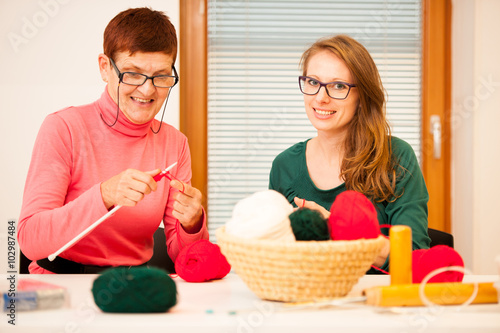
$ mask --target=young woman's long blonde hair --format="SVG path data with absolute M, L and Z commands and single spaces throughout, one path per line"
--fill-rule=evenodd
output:
M 395 192 L 396 170 L 395 162 L 392 158 L 392 149 L 390 137 L 391 133 L 385 114 L 385 94 L 378 70 L 371 56 L 364 46 L 349 36 L 342 35 L 332 37 L 319 40 L 302 54 L 301 64 L 303 75 L 307 75 L 308 63 L 311 57 L 321 51 L 327 50 L 333 53 L 343 60 L 351 72 L 359 94 L 359 106 L 349 126 L 344 145 L 345 150 L 341 168 L 341 175 L 348 190 L 354 190 L 362 193 L 376 202 L 395 200 L 399 196 Z

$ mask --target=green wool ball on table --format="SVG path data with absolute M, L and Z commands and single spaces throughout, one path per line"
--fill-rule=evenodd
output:
M 296 239 L 300 241 L 320 241 L 329 240 L 330 238 L 328 227 L 326 219 L 324 219 L 319 211 L 313 210 L 306 208 L 300 208 L 295 211 L 289 215 L 291 226 Z
M 92 291 L 96 305 L 104 312 L 121 313 L 143 313 L 166 312 L 177 303 L 177 291 L 175 283 L 166 271 L 160 269 L 143 267 L 134 267 L 130 268 L 122 267 L 107 269 L 94 281 Z

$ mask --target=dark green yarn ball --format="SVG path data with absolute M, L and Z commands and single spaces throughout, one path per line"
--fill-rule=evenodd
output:
M 92 291 L 95 303 L 103 312 L 122 313 L 143 313 L 166 312 L 177 303 L 177 291 L 175 283 L 166 271 L 157 268 L 137 267 L 128 268 L 124 267 L 119 267 L 106 270 L 100 276 L 96 278 L 93 284 Z
M 289 215 L 289 217 L 291 224 L 292 230 L 295 236 L 296 240 L 303 241 L 320 241 L 329 240 L 330 238 L 328 227 L 326 219 L 324 219 L 319 211 L 306 208 L 300 208 L 295 211 Z

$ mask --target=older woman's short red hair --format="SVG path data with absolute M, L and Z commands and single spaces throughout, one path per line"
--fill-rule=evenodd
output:
M 167 17 L 163 12 L 151 10 L 150 8 L 132 8 L 121 12 L 112 19 L 107 26 L 104 32 L 104 44 L 103 42 L 104 53 L 109 57 L 113 59 L 117 52 L 130 52 L 131 55 L 137 52 L 162 52 L 173 57 L 174 63 L 176 58 L 177 50 L 177 40 L 175 28 Z

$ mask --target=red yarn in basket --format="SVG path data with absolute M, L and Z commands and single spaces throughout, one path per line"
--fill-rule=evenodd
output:
M 200 240 L 184 247 L 179 254 L 175 262 L 175 267 L 177 275 L 188 282 L 203 282 L 217 279 L 221 279 L 227 275 L 231 268 L 224 255 L 222 254 L 218 245 L 214 244 L 207 240 Z
M 330 209 L 330 216 L 328 221 L 331 240 L 354 240 L 363 238 L 368 239 L 376 238 L 381 234 L 377 214 L 375 207 L 369 199 L 364 194 L 354 191 L 349 190 L 343 192 L 337 196 Z
M 412 253 L 412 277 L 413 283 L 419 283 L 430 273 L 435 270 L 443 267 L 456 266 L 464 267 L 463 259 L 457 251 L 450 247 L 445 245 L 437 245 L 429 249 L 424 249 L 414 250 Z M 463 272 L 455 271 L 448 271 L 439 274 L 430 279 L 428 282 L 432 283 L 445 282 L 462 282 L 464 274 Z

